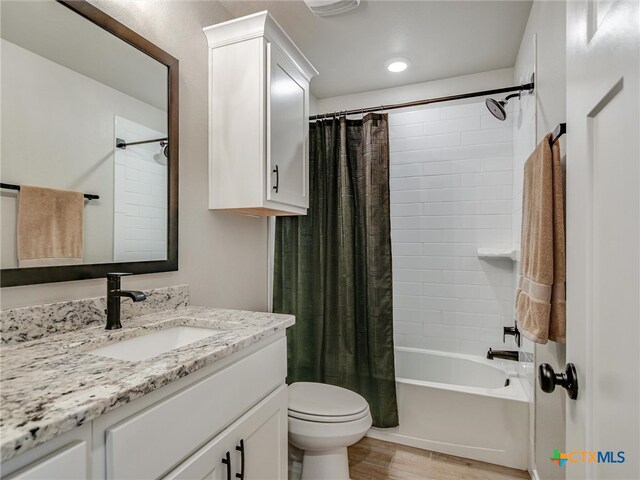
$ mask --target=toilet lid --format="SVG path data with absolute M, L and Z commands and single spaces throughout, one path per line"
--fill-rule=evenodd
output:
M 290 385 L 288 389 L 288 404 L 289 416 L 301 419 L 322 422 L 341 422 L 350 421 L 362 418 L 369 414 L 369 406 L 365 399 L 355 392 L 339 387 L 327 384 L 304 382 L 298 382 Z

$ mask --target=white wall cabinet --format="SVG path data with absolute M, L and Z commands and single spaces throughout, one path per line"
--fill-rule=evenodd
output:
M 287 479 L 287 390 L 284 382 L 286 374 L 286 339 L 282 333 L 228 357 L 99 417 L 82 427 L 68 432 L 3 463 L 0 474 L 2 478 L 47 480 L 60 479 L 186 479 L 237 479 L 236 474 L 244 474 L 243 480 Z
M 209 208 L 256 215 L 305 215 L 309 199 L 308 127 L 309 81 L 318 73 L 267 11 L 204 28 L 209 46 Z

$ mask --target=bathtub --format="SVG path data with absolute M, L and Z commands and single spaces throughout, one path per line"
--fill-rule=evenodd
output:
M 396 361 L 396 384 L 399 414 L 399 428 L 382 430 L 372 428 L 366 435 L 370 437 L 434 451 L 526 470 L 528 464 L 528 452 L 529 404 L 522 382 L 517 376 L 516 362 L 488 360 L 481 357 L 427 350 L 397 347 L 395 351 Z

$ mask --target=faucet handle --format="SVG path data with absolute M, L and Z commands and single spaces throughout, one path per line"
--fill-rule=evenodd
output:
M 124 276 L 132 275 L 132 273 L 126 272 L 111 272 L 106 274 L 108 290 L 119 290 L 121 283 L 121 277 Z
M 118 277 L 133 275 L 133 273 L 129 272 L 111 272 L 106 274 L 106 277 L 109 279 L 120 278 Z

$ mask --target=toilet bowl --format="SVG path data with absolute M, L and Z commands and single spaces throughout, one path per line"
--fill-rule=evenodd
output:
M 288 389 L 289 395 L 288 415 L 289 443 L 303 451 L 302 480 L 349 480 L 347 447 L 359 441 L 373 424 L 368 404 L 363 397 L 352 391 L 332 385 L 306 382 L 299 382 L 290 385 Z

